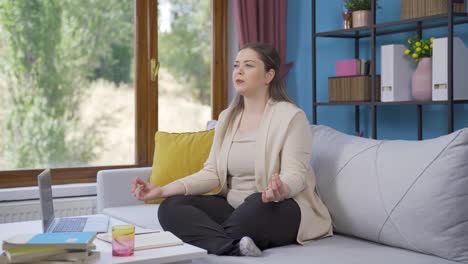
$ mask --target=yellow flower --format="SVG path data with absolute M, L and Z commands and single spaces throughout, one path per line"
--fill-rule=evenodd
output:
M 433 48 L 433 44 L 430 44 L 430 48 L 432 49 Z
M 412 57 L 415 59 L 416 59 L 420 56 L 416 53 L 413 53 Z
M 416 42 L 416 46 L 419 47 L 421 46 L 421 42 L 417 41 L 419 42 Z
M 436 37 L 431 37 L 430 40 L 431 44 L 435 38 Z
M 408 49 L 406 49 L 405 52 L 406 55 L 408 55 L 412 52 Z
M 410 39 L 408 39 L 408 44 L 411 44 L 412 42 L 412 40 Z
M 417 49 L 416 47 L 416 52 L 418 52 L 418 53 L 422 51 L 422 50 L 419 46 Z
M 424 49 L 429 50 L 429 46 L 427 44 L 426 46 L 425 44 Z

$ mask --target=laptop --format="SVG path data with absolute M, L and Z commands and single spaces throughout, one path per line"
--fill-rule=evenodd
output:
M 83 217 L 76 217 L 56 218 L 54 214 L 53 200 L 51 182 L 51 176 L 50 169 L 47 169 L 38 175 L 38 182 L 40 201 L 42 214 L 43 232 L 45 233 L 68 232 L 89 232 L 106 233 L 108 229 L 109 217 L 104 215 L 99 215 Z

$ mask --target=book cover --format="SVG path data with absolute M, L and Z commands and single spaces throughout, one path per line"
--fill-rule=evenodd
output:
M 48 233 L 40 234 L 36 235 L 29 240 L 26 244 L 87 244 L 93 241 L 97 233 L 91 232 L 69 232 L 67 233 Z
M 87 262 L 96 259 L 100 256 L 100 252 L 98 251 L 66 251 L 68 252 L 59 254 L 49 257 L 41 259 L 42 262 L 47 261 L 58 261 L 79 262 Z
M 17 235 L 4 241 L 3 242 L 2 249 L 5 250 L 20 248 L 24 249 L 31 248 L 39 248 L 45 246 L 49 246 L 54 248 L 75 249 L 81 249 L 86 250 L 92 247 L 92 242 L 96 236 L 96 232 L 71 232 L 69 233 L 55 233 L 33 234 L 25 234 Z
M 182 245 L 183 241 L 176 236 L 170 232 L 164 231 L 166 232 L 160 232 L 140 234 L 135 234 L 135 243 L 134 250 L 140 250 L 154 248 Z M 97 236 L 98 239 L 111 243 L 112 241 L 112 237 L 110 233 L 105 233 L 99 234 Z
M 20 263 L 29 262 L 36 259 L 41 259 L 47 257 L 53 256 L 58 254 L 66 252 L 66 249 L 51 247 L 47 246 L 36 248 L 20 248 L 10 249 L 5 252 L 6 258 L 7 256 L 8 262 L 6 263 Z

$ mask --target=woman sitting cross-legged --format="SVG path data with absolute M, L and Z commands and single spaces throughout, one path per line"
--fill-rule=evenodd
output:
M 158 214 L 159 222 L 164 229 L 173 233 L 187 243 L 206 249 L 210 254 L 240 256 L 261 256 L 261 250 L 297 243 L 303 244 L 308 241 L 332 235 L 331 216 L 316 192 L 315 176 L 309 162 L 311 157 L 311 133 L 306 114 L 293 103 L 286 93 L 279 75 L 279 56 L 275 49 L 265 43 L 248 44 L 240 50 L 234 63 L 234 69 L 232 77 L 237 94 L 230 106 L 220 114 L 215 131 L 214 139 L 209 156 L 202 169 L 198 172 L 161 187 L 150 184 L 137 177 L 133 180 L 132 189 L 135 197 L 140 200 L 150 200 L 158 198 L 166 198 L 159 207 Z M 217 188 L 221 189 L 217 195 L 201 195 Z

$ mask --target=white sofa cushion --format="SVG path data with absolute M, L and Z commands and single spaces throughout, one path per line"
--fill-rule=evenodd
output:
M 412 251 L 387 246 L 359 239 L 338 235 L 332 237 L 326 238 L 315 241 L 305 245 L 292 245 L 264 250 L 261 257 L 236 257 L 209 255 L 207 257 L 191 261 L 194 264 L 217 264 L 221 263 L 226 264 L 283 264 L 285 263 L 298 264 L 392 264 L 396 263 L 403 264 L 457 264 L 457 262 L 450 261 L 438 257 L 422 254 Z
M 402 249 L 395 248 L 359 239 L 337 235 L 332 237 L 318 240 L 310 243 L 304 246 L 298 245 L 293 245 L 269 249 L 264 251 L 261 257 L 257 258 L 253 257 L 234 257 L 210 255 L 204 258 L 194 260 L 192 264 L 217 264 L 221 263 L 228 264 L 255 264 L 266 263 L 273 264 L 296 263 L 321 264 L 339 264 L 337 263 L 356 264 L 391 264 L 395 263 L 406 264 L 456 264 L 456 262 L 447 261 L 447 260 Z M 154 229 L 162 229 L 157 218 L 157 211 L 160 204 L 146 204 L 144 205 L 124 206 L 103 209 L 103 213 L 123 221 L 147 228 Z
M 468 263 L 468 129 L 460 130 L 450 134 L 433 139 L 420 141 L 393 140 L 387 141 L 374 140 L 347 135 L 325 126 L 312 126 L 313 138 L 311 164 L 316 174 L 318 191 L 331 213 L 335 232 L 354 236 L 377 242 L 431 254 L 452 260 Z

